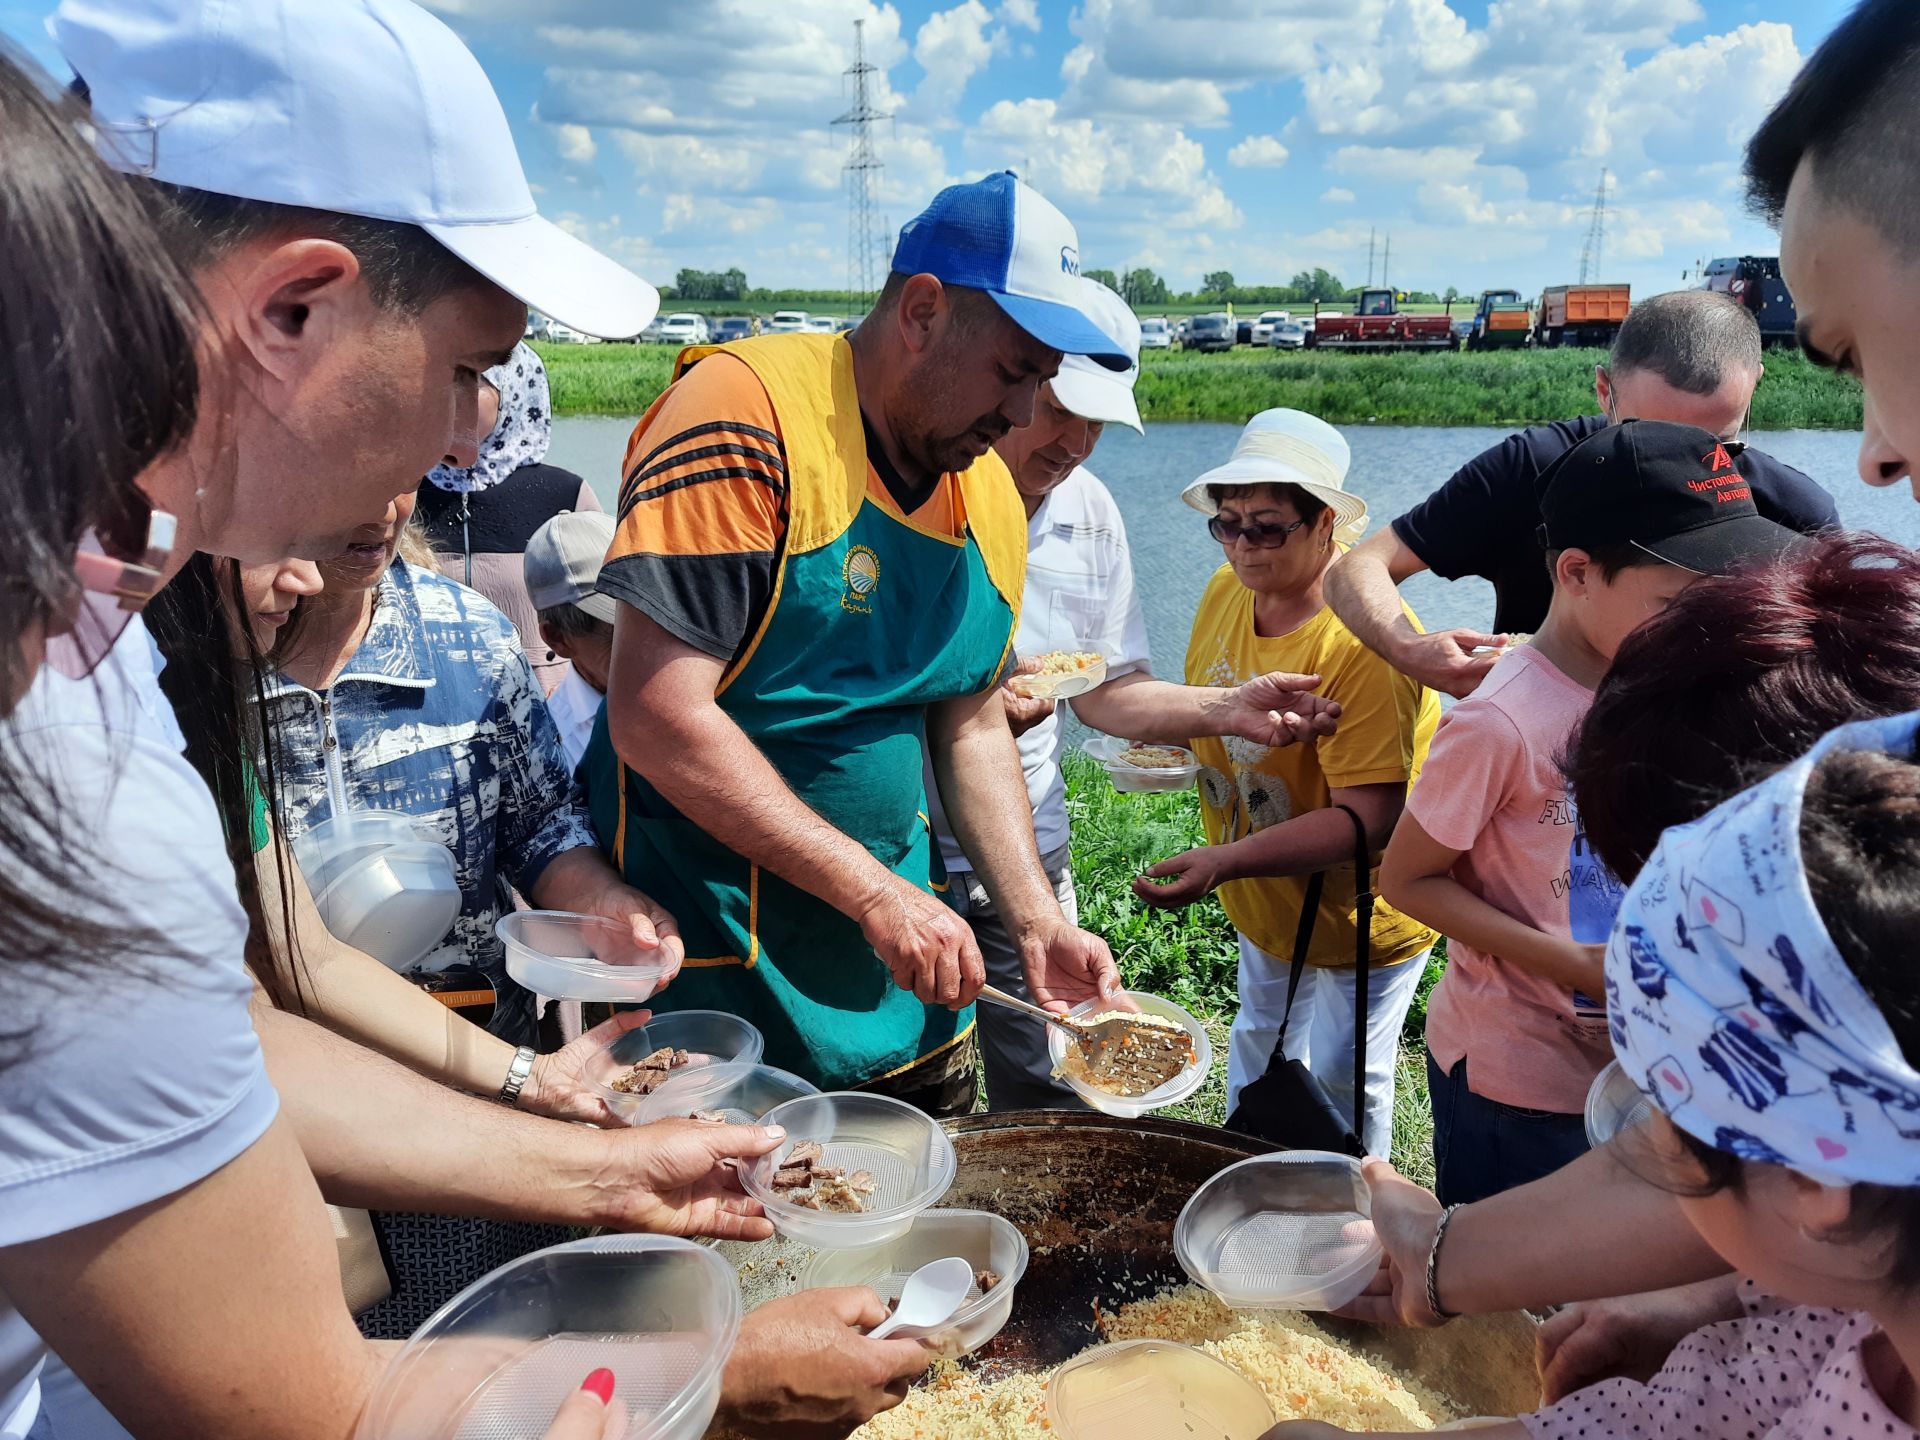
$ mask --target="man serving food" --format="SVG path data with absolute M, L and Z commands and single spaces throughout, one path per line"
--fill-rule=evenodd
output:
M 871 1087 L 940 1114 L 970 1110 L 975 1090 L 971 1004 L 986 977 L 971 929 L 939 896 L 946 883 L 931 836 L 921 762 L 923 740 L 948 817 L 1012 937 L 1034 999 L 1055 1009 L 1119 993 L 1109 949 L 1066 918 L 1039 859 L 1021 768 L 998 688 L 1011 662 L 1027 546 L 1020 500 L 993 443 L 1032 420 L 1039 391 L 1068 353 L 1124 368 L 1126 353 L 1086 312 L 1074 228 L 1058 210 L 1008 172 L 944 191 L 901 232 L 891 275 L 872 314 L 849 336 L 773 335 L 683 355 L 680 377 L 642 419 L 629 449 L 616 538 L 598 586 L 619 601 L 608 708 L 582 763 L 596 825 L 624 874 L 641 875 L 680 920 L 689 961 L 655 1009 L 720 1008 L 747 1018 L 766 1035 L 766 1059 L 826 1088 Z

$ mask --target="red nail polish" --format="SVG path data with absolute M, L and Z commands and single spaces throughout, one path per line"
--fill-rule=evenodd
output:
M 581 1389 L 595 1395 L 603 1405 L 610 1404 L 615 1386 L 615 1376 L 611 1369 L 603 1367 L 595 1370 L 583 1382 Z

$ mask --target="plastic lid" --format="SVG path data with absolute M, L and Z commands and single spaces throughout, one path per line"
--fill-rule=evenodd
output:
M 1213 1053 L 1204 1026 L 1189 1012 L 1172 1001 L 1143 992 L 1125 992 L 1143 1013 L 1161 1016 L 1176 1021 L 1186 1029 L 1194 1042 L 1195 1063 L 1166 1083 L 1140 1096 L 1122 1096 L 1100 1089 L 1067 1070 L 1060 1070 L 1060 1079 L 1094 1110 L 1124 1118 L 1137 1118 L 1152 1111 L 1185 1100 L 1204 1086 L 1211 1071 Z M 1072 1040 L 1056 1026 L 1048 1025 L 1046 1036 L 1051 1063 L 1059 1070 Z M 1068 1012 L 1069 1018 L 1084 1019 L 1112 1008 L 1109 1003 L 1096 998 L 1079 1004 Z
M 587 1001 L 640 1002 L 650 998 L 668 971 L 668 962 L 661 949 L 640 949 L 628 924 L 596 916 L 563 911 L 531 910 L 504 913 L 494 926 L 505 947 L 508 973 L 523 987 L 551 998 Z
M 718 1407 L 721 1374 L 740 1327 L 741 1307 L 736 1276 L 725 1260 L 693 1242 L 662 1236 L 616 1236 L 579 1241 L 535 1252 L 492 1272 L 461 1292 L 422 1326 L 385 1372 L 364 1412 L 356 1440 L 521 1440 L 545 1434 L 561 1402 L 597 1367 L 614 1370 L 616 1398 L 629 1412 L 622 1440 L 697 1440 Z
M 771 1109 L 793 1099 L 820 1094 L 816 1086 L 790 1072 L 756 1063 L 732 1062 L 687 1068 L 676 1072 L 648 1097 L 620 1097 L 636 1101 L 629 1123 L 637 1125 L 665 1118 L 687 1117 L 697 1112 L 713 1112 L 736 1124 L 757 1124 Z
M 1337 1309 L 1357 1296 L 1377 1269 L 1382 1249 L 1370 1218 L 1370 1191 L 1357 1160 L 1331 1152 L 1291 1151 L 1244 1160 L 1218 1173 L 1192 1196 L 1175 1224 L 1175 1255 L 1188 1275 L 1228 1304 L 1240 1308 Z
M 764 1113 L 760 1123 L 784 1126 L 788 1137 L 777 1150 L 755 1161 L 742 1175 L 745 1190 L 764 1205 L 768 1218 L 788 1237 L 819 1248 L 834 1249 L 882 1243 L 908 1231 L 914 1217 L 937 1202 L 951 1186 L 958 1168 L 952 1143 L 938 1124 L 923 1112 L 899 1100 L 863 1092 L 831 1092 L 787 1101 Z M 822 1163 L 852 1173 L 866 1170 L 875 1184 L 860 1213 L 812 1209 L 792 1202 L 792 1192 L 773 1188 L 774 1175 L 797 1144 L 814 1141 L 822 1147 Z
M 1055 1432 L 1068 1440 L 1258 1440 L 1276 1421 L 1263 1391 L 1233 1367 L 1193 1347 L 1157 1340 L 1137 1340 L 1095 1347 L 1061 1366 L 1047 1388 L 1047 1415 Z
M 1590 1145 L 1597 1147 L 1607 1144 L 1619 1132 L 1644 1122 L 1651 1113 L 1651 1102 L 1638 1090 L 1616 1060 L 1609 1063 L 1596 1077 L 1589 1091 L 1585 1107 L 1585 1128 Z

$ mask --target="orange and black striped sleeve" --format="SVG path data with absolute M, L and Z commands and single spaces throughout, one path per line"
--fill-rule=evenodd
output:
M 618 531 L 598 581 L 598 590 L 637 608 L 685 644 L 723 661 L 735 659 L 766 616 L 788 515 L 787 461 L 771 401 L 757 376 L 738 358 L 722 353 L 702 359 L 666 391 L 641 420 L 629 445 L 617 512 Z

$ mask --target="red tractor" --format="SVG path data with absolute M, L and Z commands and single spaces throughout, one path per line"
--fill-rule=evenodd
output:
M 1451 319 L 1447 314 L 1406 314 L 1398 311 L 1396 291 L 1384 288 L 1361 290 L 1352 314 L 1318 316 L 1309 343 L 1323 349 L 1452 349 L 1455 344 Z

